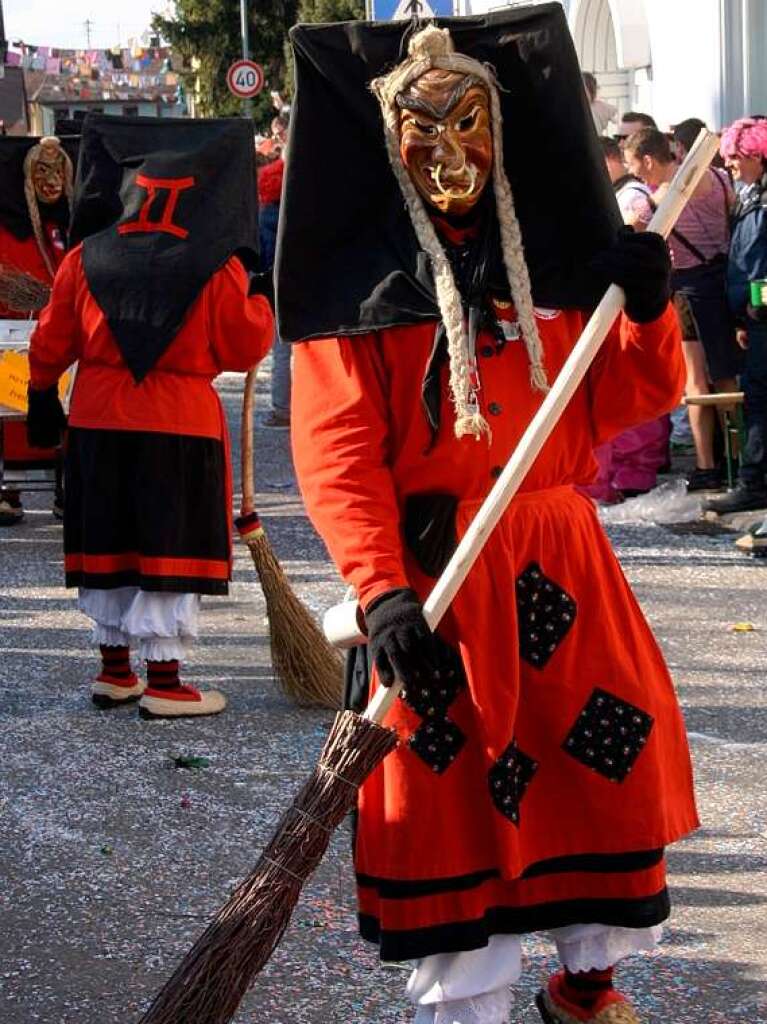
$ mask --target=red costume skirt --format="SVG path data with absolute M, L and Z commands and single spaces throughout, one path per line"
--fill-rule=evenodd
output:
M 362 787 L 356 847 L 361 935 L 379 944 L 383 959 L 403 959 L 482 947 L 493 933 L 522 933 L 580 923 L 644 927 L 664 921 L 669 912 L 662 850 L 697 826 L 690 761 L 683 720 L 665 663 L 599 523 L 592 503 L 566 486 L 518 496 L 494 532 L 438 630 L 461 651 L 467 684 L 435 696 L 416 693 L 398 701 L 388 720 L 400 733 L 401 743 Z M 462 535 L 480 505 L 474 501 L 458 506 L 458 533 Z M 409 563 L 411 583 L 424 598 L 434 583 Z

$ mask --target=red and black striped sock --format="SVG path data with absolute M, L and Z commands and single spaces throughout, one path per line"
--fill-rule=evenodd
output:
M 573 973 L 566 969 L 562 986 L 562 994 L 571 1002 L 586 1009 L 590 1008 L 604 992 L 613 990 L 613 983 L 614 967 L 604 970 L 592 970 L 585 972 Z
M 100 651 L 102 659 L 102 673 L 111 677 L 119 679 L 127 679 L 131 677 L 130 650 L 129 646 L 114 646 L 100 645 Z
M 148 686 L 153 689 L 171 689 L 180 686 L 179 671 L 179 662 L 177 659 L 160 661 L 146 660 L 147 670 Z

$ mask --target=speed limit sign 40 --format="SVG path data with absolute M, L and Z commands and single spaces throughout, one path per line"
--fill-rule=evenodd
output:
M 242 59 L 232 63 L 227 72 L 227 85 L 231 93 L 237 97 L 243 99 L 251 98 L 258 94 L 263 88 L 265 79 L 263 68 L 258 64 L 249 60 Z

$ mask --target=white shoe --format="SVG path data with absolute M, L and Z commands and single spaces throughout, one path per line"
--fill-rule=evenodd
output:
M 147 687 L 139 702 L 139 715 L 146 719 L 208 716 L 218 714 L 224 710 L 227 704 L 227 700 L 224 694 L 217 690 L 201 691 L 186 683 L 166 690 Z
M 98 707 L 103 709 L 115 707 L 135 701 L 141 697 L 145 689 L 145 683 L 134 674 L 124 679 L 119 679 L 102 672 L 91 684 L 92 701 Z

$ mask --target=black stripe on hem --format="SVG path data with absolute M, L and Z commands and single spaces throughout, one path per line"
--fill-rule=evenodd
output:
M 382 932 L 378 920 L 371 915 L 359 914 L 359 927 L 362 938 L 378 945 L 381 959 L 388 961 L 416 959 L 441 953 L 456 953 L 485 947 L 493 934 L 526 934 L 579 924 L 593 924 L 640 929 L 659 925 L 670 916 L 669 892 L 665 888 L 654 896 L 635 900 L 572 900 L 522 907 L 490 907 L 482 918 L 410 930 Z
M 623 853 L 619 854 L 583 854 L 550 859 L 531 864 L 522 874 L 522 879 L 526 879 L 568 872 L 601 873 L 627 873 L 645 870 L 656 866 L 662 862 L 665 851 L 663 847 L 655 850 Z
M 25 460 L 14 460 L 4 459 L 4 470 L 18 472 L 22 471 L 43 470 L 55 470 L 57 467 L 57 459 Z M 13 489 L 13 484 L 15 481 L 5 485 L 8 489 Z
M 451 892 L 459 892 L 479 886 L 488 880 L 500 878 L 500 872 L 496 869 L 489 869 L 459 876 L 407 881 L 379 878 L 358 873 L 356 877 L 358 887 L 375 889 L 381 898 L 394 900 L 415 898 Z
M 67 588 L 82 587 L 96 589 L 109 590 L 121 587 L 134 587 L 149 592 L 192 593 L 219 596 L 228 595 L 228 581 L 201 577 L 171 577 L 143 575 L 133 570 L 101 574 L 84 572 L 77 570 L 65 573 L 65 584 Z
M 645 870 L 658 865 L 663 860 L 664 848 L 654 850 L 611 854 L 582 854 L 549 859 L 531 864 L 520 877 L 526 879 L 571 872 L 598 873 L 629 873 Z M 357 874 L 357 884 L 364 888 L 374 888 L 382 899 L 408 899 L 466 890 L 480 885 L 488 880 L 501 878 L 500 871 L 496 869 L 486 869 L 463 875 L 431 879 L 409 880 L 386 879 L 363 874 Z

